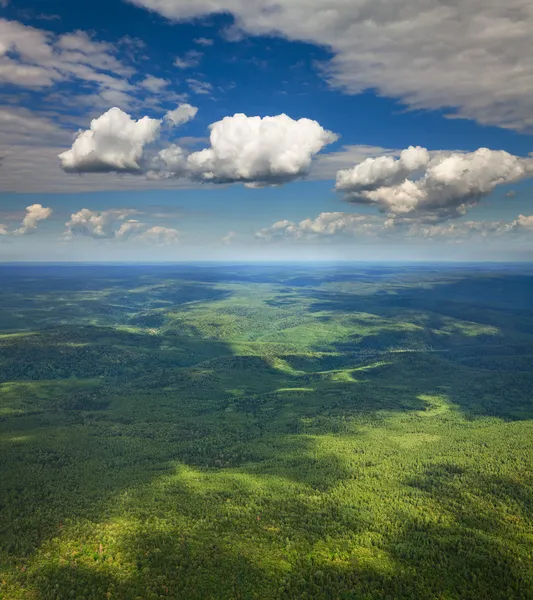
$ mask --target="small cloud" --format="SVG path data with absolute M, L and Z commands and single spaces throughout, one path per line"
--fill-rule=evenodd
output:
M 154 245 L 164 245 L 173 244 L 179 242 L 179 231 L 173 228 L 169 228 L 160 226 L 154 226 L 134 237 L 135 240 Z
M 199 109 L 189 104 L 180 104 L 176 109 L 167 112 L 165 116 L 165 120 L 173 126 L 178 126 L 186 123 L 193 119 L 196 115 Z
M 123 242 L 130 241 L 136 241 L 156 245 L 175 243 L 179 240 L 179 233 L 176 229 L 159 226 L 152 226 L 134 219 L 127 218 L 139 212 L 133 209 L 110 209 L 102 212 L 92 211 L 85 208 L 74 214 L 66 224 L 66 230 L 63 240 L 71 240 L 79 235 L 99 239 L 109 239 Z
M 237 232 L 231 231 L 225 236 L 221 239 L 221 243 L 225 245 L 230 245 L 234 240 L 237 236 Z
M 167 80 L 162 78 L 158 78 L 151 75 L 147 75 L 143 81 L 139 85 L 145 89 L 155 94 L 160 93 L 164 88 L 168 86 L 170 82 Z
M 208 95 L 212 93 L 213 87 L 210 83 L 206 82 L 202 82 L 195 79 L 190 78 L 186 80 L 192 92 L 201 95 Z
M 40 221 L 48 219 L 52 214 L 53 210 L 40 204 L 34 204 L 26 208 L 26 214 L 23 220 L 20 228 L 14 231 L 14 235 L 26 235 L 34 233 L 37 228 L 37 226 Z
M 199 38 L 194 39 L 194 43 L 198 44 L 198 45 L 206 47 L 211 46 L 215 43 L 212 39 L 203 37 L 199 37 Z
M 508 198 L 512 198 L 516 197 L 516 191 L 514 190 L 510 190 L 504 195 Z
M 176 57 L 173 65 L 180 69 L 186 69 L 195 67 L 199 65 L 201 60 L 203 56 L 203 53 L 196 50 L 191 50 L 186 53 L 183 57 Z

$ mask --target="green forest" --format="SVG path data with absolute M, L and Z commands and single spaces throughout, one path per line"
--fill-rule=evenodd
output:
M 0 599 L 5 600 L 151 600 L 172 598 L 183 600 L 529 600 L 533 599 L 533 269 L 520 265 L 393 266 L 187 265 L 5 265 L 0 267 Z

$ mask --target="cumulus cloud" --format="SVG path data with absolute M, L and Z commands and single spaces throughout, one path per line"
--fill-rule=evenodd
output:
M 335 179 L 338 171 L 344 169 L 351 169 L 354 164 L 362 162 L 368 158 L 375 158 L 379 156 L 398 157 L 401 150 L 385 148 L 378 146 L 355 144 L 351 145 L 346 145 L 335 151 L 318 155 L 314 161 L 311 176 L 315 180 L 326 180 Z
M 160 226 L 153 226 L 138 234 L 135 238 L 138 241 L 154 245 L 164 245 L 178 243 L 180 235 L 177 229 Z
M 76 173 L 94 173 L 117 172 L 137 174 L 143 173 L 143 153 L 145 146 L 159 138 L 161 125 L 163 121 L 175 126 L 183 124 L 194 118 L 198 109 L 188 104 L 180 104 L 176 109 L 166 113 L 164 119 L 154 119 L 146 116 L 136 121 L 128 114 L 115 106 L 99 117 L 91 121 L 90 129 L 79 132 L 70 150 L 63 152 L 59 156 L 63 170 Z
M 175 178 L 184 177 L 188 175 L 187 158 L 187 153 L 185 149 L 175 144 L 173 144 L 161 150 L 152 162 L 152 170 L 147 173 L 148 179 Z
M 128 220 L 120 225 L 118 229 L 112 231 L 112 237 L 123 240 L 134 238 L 146 230 L 147 226 L 143 223 L 136 220 Z
M 174 126 L 178 126 L 186 123 L 193 119 L 196 115 L 198 111 L 198 108 L 193 106 L 185 103 L 180 105 L 175 109 L 167 112 L 165 116 L 166 121 Z
M 145 243 L 153 245 L 164 245 L 178 243 L 180 235 L 178 229 L 159 226 L 148 226 L 147 224 L 139 222 L 135 220 L 129 220 L 121 225 L 114 233 L 114 237 L 119 240 L 131 240 Z
M 114 239 L 120 241 L 136 241 L 156 245 L 168 244 L 177 242 L 179 238 L 179 233 L 176 229 L 159 226 L 154 226 L 129 218 L 139 212 L 133 209 L 111 209 L 99 212 L 85 208 L 71 215 L 70 219 L 65 225 L 66 229 L 64 239 L 69 240 L 79 236 L 84 236 L 99 239 Z
M 70 239 L 76 236 L 84 236 L 96 238 L 111 238 L 115 236 L 117 227 L 117 223 L 120 223 L 138 211 L 127 209 L 111 209 L 106 211 L 98 212 L 85 208 L 71 215 L 71 219 L 65 223 L 66 229 L 65 238 Z
M 26 208 L 26 214 L 22 222 L 21 227 L 14 231 L 14 235 L 26 235 L 34 233 L 36 230 L 39 222 L 48 219 L 52 214 L 52 208 L 44 207 L 40 204 L 34 204 Z
M 499 185 L 514 182 L 533 175 L 533 159 L 514 156 L 504 151 L 494 151 L 483 147 L 472 153 L 438 152 L 430 156 L 426 149 L 410 147 L 402 152 L 398 160 L 387 156 L 366 160 L 352 169 L 339 171 L 337 175 L 336 190 L 344 194 L 349 202 L 375 205 L 395 220 L 415 220 L 438 221 L 461 216 Z
M 325 146 L 335 141 L 338 137 L 333 133 L 324 129 L 318 122 L 305 118 L 294 120 L 284 114 L 270 117 L 249 117 L 243 114 L 237 114 L 231 117 L 226 117 L 210 126 L 210 147 L 188 156 L 187 167 L 192 178 L 207 182 L 222 183 L 231 183 L 240 182 L 253 186 L 260 186 L 281 184 L 305 175 L 309 170 L 313 156 Z
M 382 243 L 389 242 L 446 242 L 457 243 L 470 241 L 477 242 L 512 236 L 518 240 L 530 239 L 533 232 L 533 216 L 520 215 L 512 221 L 458 221 L 437 224 L 397 222 L 388 218 L 363 214 L 333 212 L 320 214 L 316 217 L 304 219 L 299 222 L 280 220 L 268 227 L 260 230 L 255 235 L 256 239 L 263 241 L 293 242 L 318 241 L 340 242 L 348 240 L 362 242 L 378 241 Z
M 161 124 L 159 120 L 145 117 L 136 121 L 120 109 L 115 107 L 106 112 L 98 118 L 91 121 L 90 129 L 79 133 L 71 149 L 59 155 L 62 167 L 65 171 L 81 173 L 94 172 L 128 172 L 133 173 L 141 171 L 140 161 L 145 145 L 153 141 L 158 137 Z
M 383 220 L 369 215 L 347 213 L 341 212 L 325 212 L 320 214 L 315 218 L 307 218 L 297 223 L 287 220 L 283 220 L 276 222 L 271 226 L 256 232 L 256 238 L 265 240 L 282 239 L 311 239 L 319 237 L 362 236 L 374 235 L 384 228 Z
M 182 21 L 216 13 L 228 13 L 234 15 L 233 31 L 259 36 L 278 35 L 290 40 L 314 43 L 331 50 L 335 57 L 322 65 L 322 71 L 332 86 L 354 93 L 375 89 L 381 95 L 400 99 L 410 107 L 418 109 L 446 109 L 458 117 L 475 119 L 481 123 L 517 129 L 533 128 L 533 63 L 530 59 L 531 35 L 533 28 L 533 13 L 530 0 L 508 0 L 501 2 L 478 0 L 447 2 L 440 0 L 329 0 L 199 0 L 190 3 L 176 0 L 128 0 L 134 4 L 155 11 L 167 18 Z
M 513 229 L 519 229 L 529 231 L 533 231 L 533 215 L 527 216 L 521 214 L 512 224 Z
M 382 156 L 375 158 L 368 158 L 352 169 L 341 170 L 337 173 L 336 190 L 343 192 L 355 193 L 397 184 L 405 180 L 408 175 L 426 166 L 430 160 L 429 152 L 425 148 L 411 146 L 401 152 L 398 159 L 388 156 Z
M 90 129 L 79 134 L 70 150 L 59 155 L 64 171 L 81 173 L 110 171 L 136 173 L 146 172 L 147 178 L 156 179 L 187 177 L 194 181 L 220 184 L 229 183 L 242 183 L 254 187 L 283 184 L 307 174 L 314 156 L 324 147 L 337 139 L 337 135 L 324 129 L 318 122 L 305 118 L 294 120 L 284 114 L 270 117 L 249 117 L 243 114 L 226 117 L 210 126 L 210 147 L 190 153 L 175 143 L 161 150 L 148 166 L 148 160 L 143 154 L 145 145 L 155 140 L 160 131 L 161 121 L 144 117 L 137 122 L 118 108 L 114 108 L 91 122 Z M 196 114 L 197 109 L 189 105 L 182 105 L 167 114 L 164 120 L 175 125 L 184 123 Z
M 8 234 L 8 231 L 6 226 L 2 224 L 0 224 L 0 235 L 3 236 Z
M 421 237 L 427 239 L 445 239 L 456 241 L 463 239 L 470 239 L 474 238 L 492 240 L 497 237 L 513 235 L 523 237 L 524 235 L 529 237 L 533 231 L 533 216 L 527 216 L 520 214 L 517 218 L 512 221 L 465 221 L 434 225 L 422 224 L 413 224 L 409 226 L 407 233 L 408 237 Z

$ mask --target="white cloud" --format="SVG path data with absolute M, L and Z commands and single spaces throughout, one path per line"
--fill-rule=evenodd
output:
M 191 91 L 196 94 L 201 95 L 209 95 L 213 90 L 213 86 L 207 82 L 203 82 L 193 78 L 188 78 L 186 81 Z
M 529 240 L 533 231 L 533 216 L 519 215 L 514 221 L 457 221 L 442 224 L 412 223 L 399 222 L 383 217 L 361 214 L 337 212 L 320 213 L 316 218 L 308 218 L 298 222 L 283 220 L 276 222 L 269 227 L 259 230 L 254 236 L 260 241 L 295 241 L 304 242 L 310 240 L 338 241 L 347 240 L 364 242 L 379 241 L 407 242 L 412 241 L 426 242 L 437 241 L 459 243 L 457 242 L 492 240 L 498 237 L 509 236 L 526 236 Z
M 139 177 L 138 175 L 122 174 L 118 177 L 113 173 L 100 173 L 96 175 L 80 177 L 74 177 L 60 168 L 57 146 L 37 145 L 4 144 L 0 142 L 0 155 L 3 159 L 0 165 L 0 191 L 5 192 L 28 193 L 69 193 L 116 190 L 132 190 L 165 189 L 169 190 L 197 188 L 205 184 L 194 182 L 188 180 L 164 179 L 151 180 Z M 67 143 L 72 140 L 72 135 L 67 135 Z
M 159 226 L 148 226 L 147 224 L 132 220 L 122 223 L 119 229 L 115 232 L 115 238 L 121 240 L 130 240 L 155 245 L 164 245 L 178 243 L 180 235 L 178 229 Z
M 0 225 L 0 235 L 7 235 L 8 233 L 7 227 L 5 225 L 1 224 Z
M 425 149 L 412 147 L 402 152 L 398 160 L 389 156 L 366 160 L 350 170 L 341 170 L 337 176 L 336 190 L 346 195 L 346 199 L 354 203 L 373 204 L 392 219 L 438 221 L 461 216 L 499 185 L 514 182 L 533 175 L 533 159 L 524 159 L 502 151 L 494 151 L 483 147 L 472 153 L 446 152 L 436 152 L 430 157 Z M 407 178 L 422 171 L 420 178 Z
M 336 187 L 337 191 L 353 193 L 353 194 L 386 186 L 390 186 L 400 183 L 405 180 L 407 176 L 426 166 L 430 159 L 429 152 L 424 148 L 411 146 L 402 151 L 398 159 L 388 156 L 382 156 L 375 158 L 368 158 L 353 168 L 339 171 L 336 178 Z
M 119 241 L 133 241 L 156 245 L 163 245 L 177 242 L 179 238 L 179 233 L 176 229 L 159 226 L 153 226 L 128 218 L 139 212 L 133 209 L 112 209 L 99 212 L 84 208 L 76 213 L 72 214 L 70 220 L 65 224 L 66 228 L 64 239 L 71 240 L 79 235 L 99 239 L 113 239 Z
M 140 161 L 145 145 L 155 140 L 159 136 L 160 121 L 146 116 L 136 121 L 116 106 L 91 122 L 90 129 L 79 133 L 71 149 L 59 155 L 64 171 L 81 173 L 94 172 L 128 172 L 133 173 L 141 171 Z
M 214 42 L 213 41 L 212 39 L 203 37 L 199 37 L 199 38 L 194 39 L 194 43 L 205 47 L 210 46 L 212 46 Z
M 130 2 L 157 12 L 170 19 L 185 20 L 216 13 L 231 13 L 235 18 L 234 29 L 253 35 L 277 35 L 293 40 L 315 43 L 331 50 L 335 57 L 321 68 L 333 87 L 341 87 L 349 93 L 359 93 L 365 90 L 377 90 L 379 94 L 400 99 L 412 108 L 456 110 L 455 116 L 475 119 L 481 123 L 519 129 L 533 128 L 533 63 L 530 59 L 533 16 L 530 0 L 469 0 L 446 2 L 438 0 L 328 0 L 196 0 L 190 3 L 178 0 L 129 0 Z
M 196 50 L 191 50 L 186 53 L 183 57 L 176 57 L 173 65 L 180 69 L 185 69 L 192 68 L 198 66 L 203 56 L 203 53 Z
M 175 144 L 173 144 L 160 151 L 152 163 L 153 170 L 147 173 L 147 178 L 156 180 L 163 178 L 175 178 L 186 177 L 188 173 L 187 153 L 185 149 Z
M 22 222 L 21 227 L 13 232 L 16 235 L 26 235 L 34 233 L 36 230 L 39 222 L 48 219 L 52 214 L 52 208 L 44 207 L 40 204 L 34 204 L 26 208 L 26 214 Z
M 112 209 L 105 211 L 99 212 L 84 208 L 76 213 L 72 214 L 70 220 L 65 223 L 66 230 L 65 239 L 71 239 L 76 236 L 84 236 L 96 238 L 110 238 L 115 237 L 117 228 L 119 228 L 122 222 L 137 211 L 130 209 Z
M 513 228 L 525 230 L 529 231 L 533 231 L 533 215 L 527 216 L 521 214 L 512 224 Z
M 174 126 L 178 126 L 186 123 L 193 119 L 196 115 L 198 111 L 198 108 L 190 105 L 191 104 L 181 104 L 175 109 L 167 112 L 164 118 Z
M 135 236 L 135 240 L 153 245 L 164 245 L 173 244 L 179 242 L 179 231 L 173 228 L 169 228 L 161 226 L 153 226 Z
M 134 238 L 141 233 L 146 230 L 147 225 L 136 220 L 128 220 L 120 225 L 120 227 L 112 232 L 112 235 L 117 238 L 124 240 Z
M 94 83 L 103 88 L 126 90 L 130 88 L 125 78 L 134 72 L 126 66 L 115 57 L 116 50 L 111 44 L 92 40 L 88 35 L 80 31 L 57 36 L 48 31 L 30 27 L 14 21 L 0 19 L 0 82 L 29 87 L 48 87 L 65 80 L 76 79 Z
M 147 75 L 141 82 L 139 85 L 154 94 L 158 94 L 165 88 L 170 84 L 169 80 L 161 78 L 156 77 L 151 75 Z
M 335 141 L 337 136 L 321 127 L 316 121 L 306 119 L 294 120 L 284 114 L 271 117 L 249 117 L 243 114 L 231 116 L 210 125 L 210 147 L 189 154 L 182 148 L 174 144 L 160 151 L 155 159 L 151 161 L 151 169 L 147 173 L 148 179 L 158 179 L 186 177 L 194 181 L 210 183 L 242 183 L 255 187 L 282 184 L 306 175 L 314 156 L 325 146 Z M 81 173 L 114 171 L 119 172 L 141 173 L 147 160 L 143 155 L 144 146 L 155 140 L 159 132 L 161 121 L 145 117 L 137 122 L 118 108 L 114 108 L 91 122 L 91 129 L 81 132 L 70 150 L 59 155 L 64 171 Z M 188 105 L 181 106 L 167 114 L 165 118 L 178 124 L 193 116 L 197 109 Z
M 231 117 L 226 117 L 210 126 L 210 147 L 190 155 L 187 160 L 187 167 L 191 177 L 202 181 L 218 183 L 233 183 L 240 182 L 254 186 L 274 185 L 281 184 L 305 175 L 309 170 L 313 156 L 324 147 L 338 139 L 335 134 L 322 128 L 318 122 L 307 119 L 294 120 L 284 114 L 270 117 L 249 117 L 243 114 L 237 114 Z
M 312 169 L 311 178 L 315 180 L 328 180 L 335 179 L 338 171 L 342 169 L 352 168 L 354 164 L 362 162 L 368 158 L 375 158 L 379 156 L 399 156 L 401 150 L 393 149 L 389 149 L 378 146 L 364 145 L 345 145 L 340 150 L 318 155 L 314 160 Z
M 313 239 L 318 237 L 363 236 L 377 235 L 383 228 L 383 219 L 367 215 L 338 212 L 326 212 L 319 214 L 315 219 L 307 218 L 297 223 L 286 220 L 278 221 L 271 226 L 256 232 L 256 238 L 265 240 L 282 239 Z

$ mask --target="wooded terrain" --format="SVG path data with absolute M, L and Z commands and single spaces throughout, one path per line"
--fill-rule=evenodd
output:
M 187 600 L 391 599 L 428 600 L 532 599 L 533 591 L 533 271 L 525 267 L 333 267 L 83 266 L 0 266 L 0 598 L 7 600 L 119 599 L 128 600 L 171 598 Z

